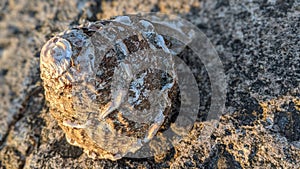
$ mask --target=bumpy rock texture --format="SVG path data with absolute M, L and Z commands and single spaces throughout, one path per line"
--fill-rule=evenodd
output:
M 43 81 L 46 99 L 50 104 L 50 112 L 64 131 L 68 142 L 73 145 L 82 147 L 91 158 L 118 160 L 130 152 L 134 153 L 154 137 L 160 128 L 167 125 L 166 121 L 172 117 L 172 101 L 175 105 L 177 76 L 175 72 L 174 61 L 163 37 L 155 32 L 154 26 L 149 22 L 137 16 L 118 16 L 113 19 L 96 22 L 89 22 L 84 25 L 75 27 L 51 38 L 42 48 L 40 58 L 41 77 Z
M 139 167 L 148 168 L 186 168 L 190 167 L 201 168 L 299 168 L 300 155 L 300 131 L 299 127 L 300 111 L 300 93 L 299 89 L 300 69 L 299 65 L 300 57 L 300 29 L 300 2 L 296 0 L 253 1 L 237 1 L 233 0 L 215 1 L 203 1 L 188 3 L 184 1 L 176 3 L 156 0 L 123 2 L 124 1 L 70 1 L 58 0 L 50 3 L 46 1 L 21 1 L 5 0 L 0 2 L 0 93 L 1 97 L 0 106 L 0 168 L 135 168 Z M 209 103 L 209 87 L 207 82 L 208 78 L 204 69 L 195 75 L 201 87 L 201 113 L 189 135 L 166 154 L 154 158 L 140 159 L 125 158 L 114 162 L 107 160 L 95 160 L 88 158 L 82 149 L 68 144 L 61 129 L 50 115 L 44 97 L 44 90 L 41 84 L 39 65 L 39 53 L 43 44 L 54 35 L 66 29 L 71 25 L 81 24 L 87 20 L 94 21 L 136 11 L 146 11 L 172 13 L 178 14 L 193 23 L 205 33 L 215 47 L 224 65 L 228 83 L 226 110 L 217 126 L 213 121 L 205 121 L 203 114 L 208 111 Z M 192 67 L 197 61 L 192 58 L 188 49 L 180 54 Z M 205 128 L 212 128 L 215 132 L 209 137 L 205 137 Z

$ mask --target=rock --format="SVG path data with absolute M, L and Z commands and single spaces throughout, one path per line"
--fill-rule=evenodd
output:
M 284 1 L 279 0 L 262 2 L 229 0 L 223 1 L 201 1 L 190 5 L 183 0 L 182 3 L 142 1 L 146 4 L 136 1 L 125 2 L 121 1 L 74 1 L 70 2 L 62 1 L 51 3 L 44 1 L 11 1 L 5 0 L 0 2 L 0 68 L 0 168 L 135 168 L 139 167 L 150 168 L 233 168 L 300 168 L 299 129 L 297 121 L 299 114 L 300 98 L 299 81 L 299 63 L 300 59 L 299 50 L 299 2 L 294 0 Z M 124 158 L 116 161 L 104 160 L 93 160 L 83 153 L 83 149 L 71 145 L 66 141 L 64 133 L 50 114 L 45 102 L 44 90 L 40 77 L 39 63 L 41 46 L 54 35 L 66 29 L 70 26 L 82 24 L 87 20 L 94 21 L 129 12 L 135 12 L 137 9 L 154 10 L 177 14 L 190 21 L 204 32 L 216 49 L 224 65 L 228 87 L 225 113 L 219 121 L 205 120 L 210 104 L 210 89 L 208 81 L 209 77 L 203 67 L 194 65 L 197 79 L 201 96 L 200 112 L 198 118 L 189 134 L 164 155 L 142 159 Z M 198 61 L 192 57 L 185 60 L 191 67 Z M 181 56 L 189 56 L 189 49 L 185 49 Z

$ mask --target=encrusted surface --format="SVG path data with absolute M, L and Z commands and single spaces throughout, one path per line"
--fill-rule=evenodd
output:
M 134 153 L 153 138 L 171 112 L 172 99 L 175 93 L 169 90 L 175 90 L 176 76 L 174 66 L 174 62 L 162 36 L 156 33 L 154 27 L 151 23 L 136 16 L 119 16 L 112 20 L 106 20 L 86 23 L 86 24 L 66 31 L 50 39 L 41 50 L 40 60 L 41 72 L 46 98 L 50 105 L 50 111 L 59 124 L 66 133 L 67 141 L 73 145 L 82 147 L 89 156 L 95 158 L 104 158 L 116 160 L 124 156 L 129 152 Z
M 246 0 L 238 1 L 233 0 L 215 1 L 196 1 L 191 8 L 190 1 L 183 0 L 179 3 L 152 0 L 140 1 L 88 1 L 83 0 L 71 1 L 60 0 L 51 2 L 40 0 L 25 1 L 9 0 L 0 1 L 0 97 L 0 168 L 171 168 L 299 168 L 300 155 L 299 136 L 299 114 L 300 110 L 299 69 L 299 24 L 300 2 L 295 0 L 250 1 Z M 82 23 L 87 19 L 93 21 L 104 19 L 129 12 L 136 12 L 137 10 L 148 11 L 179 12 L 182 17 L 189 20 L 196 25 L 207 35 L 218 52 L 224 64 L 227 77 L 228 87 L 226 113 L 217 127 L 212 121 L 201 122 L 209 104 L 209 86 L 206 82 L 208 78 L 204 70 L 197 74 L 202 95 L 199 118 L 190 134 L 175 147 L 166 154 L 162 154 L 153 158 L 137 159 L 125 158 L 117 161 L 103 160 L 93 160 L 83 153 L 83 149 L 68 143 L 62 130 L 45 105 L 39 70 L 39 53 L 44 43 L 53 36 L 67 29 L 69 25 L 77 25 Z M 182 53 L 182 58 L 192 65 L 198 61 L 190 57 L 188 49 Z M 214 130 L 214 134 L 210 137 L 203 137 L 204 128 L 210 128 Z M 153 144 L 152 147 L 159 149 L 166 144 Z M 164 136 L 158 136 L 163 140 Z

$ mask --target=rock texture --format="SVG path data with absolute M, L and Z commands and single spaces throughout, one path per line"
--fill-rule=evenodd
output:
M 155 32 L 154 27 L 151 23 L 136 16 L 120 16 L 110 20 L 103 20 L 99 22 L 88 22 L 86 26 L 73 28 L 50 39 L 43 47 L 40 54 L 40 62 L 41 76 L 45 93 L 45 98 L 49 102 L 50 112 L 64 131 L 68 142 L 72 145 L 82 147 L 91 158 L 117 160 L 130 153 L 135 153 L 152 139 L 161 128 L 167 128 L 167 122 L 172 116 L 172 105 L 175 105 L 177 77 L 174 66 L 175 62 L 165 42 L 164 37 Z
M 0 168 L 155 168 L 300 168 L 300 131 L 299 127 L 300 111 L 300 65 L 300 36 L 300 4 L 299 0 L 241 1 L 233 0 L 201 1 L 176 3 L 156 0 L 137 1 L 133 0 L 128 3 L 121 1 L 89 1 L 81 0 L 73 1 L 57 0 L 50 3 L 46 1 L 34 1 L 2 0 L 0 4 L 0 97 Z M 154 158 L 138 159 L 124 158 L 114 162 L 107 160 L 94 160 L 86 156 L 82 149 L 68 144 L 61 129 L 50 115 L 44 99 L 44 93 L 40 78 L 39 61 L 39 53 L 43 44 L 55 34 L 66 29 L 71 25 L 108 18 L 112 16 L 137 11 L 149 11 L 179 14 L 183 18 L 189 20 L 204 32 L 215 47 L 224 65 L 228 83 L 226 110 L 219 122 L 211 121 L 205 121 L 204 113 L 208 111 L 209 103 L 209 87 L 207 82 L 208 78 L 204 69 L 195 75 L 202 87 L 201 106 L 199 115 L 196 123 L 188 136 L 166 154 Z M 205 138 L 207 129 L 213 129 L 213 134 Z M 189 55 L 190 50 L 186 49 L 181 56 Z M 186 60 L 191 64 L 196 62 L 192 57 Z

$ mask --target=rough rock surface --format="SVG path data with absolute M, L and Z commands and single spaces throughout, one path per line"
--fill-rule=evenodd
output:
M 73 1 L 57 0 L 53 2 L 41 1 L 1 0 L 0 5 L 0 112 L 0 168 L 155 168 L 287 168 L 300 168 L 300 89 L 300 48 L 300 4 L 299 0 L 240 1 L 234 0 L 202 1 L 190 3 L 154 0 L 122 2 L 124 1 L 89 1 L 81 0 Z M 64 30 L 71 25 L 82 23 L 86 20 L 94 21 L 137 11 L 148 11 L 178 14 L 198 26 L 207 36 L 215 47 L 224 65 L 228 83 L 226 110 L 217 126 L 214 121 L 204 121 L 200 115 L 188 137 L 184 138 L 176 147 L 160 157 L 141 159 L 124 158 L 114 162 L 107 160 L 93 160 L 87 157 L 80 148 L 68 144 L 63 133 L 51 116 L 44 99 L 44 92 L 41 84 L 39 68 L 39 52 L 46 41 L 55 34 Z M 207 102 L 209 95 L 204 93 L 201 111 L 206 112 L 209 106 Z M 205 128 L 212 128 L 215 132 L 209 137 L 204 137 Z M 208 78 L 204 73 L 198 75 L 204 79 Z M 208 92 L 203 81 L 203 92 Z M 188 55 L 188 50 L 182 55 Z

